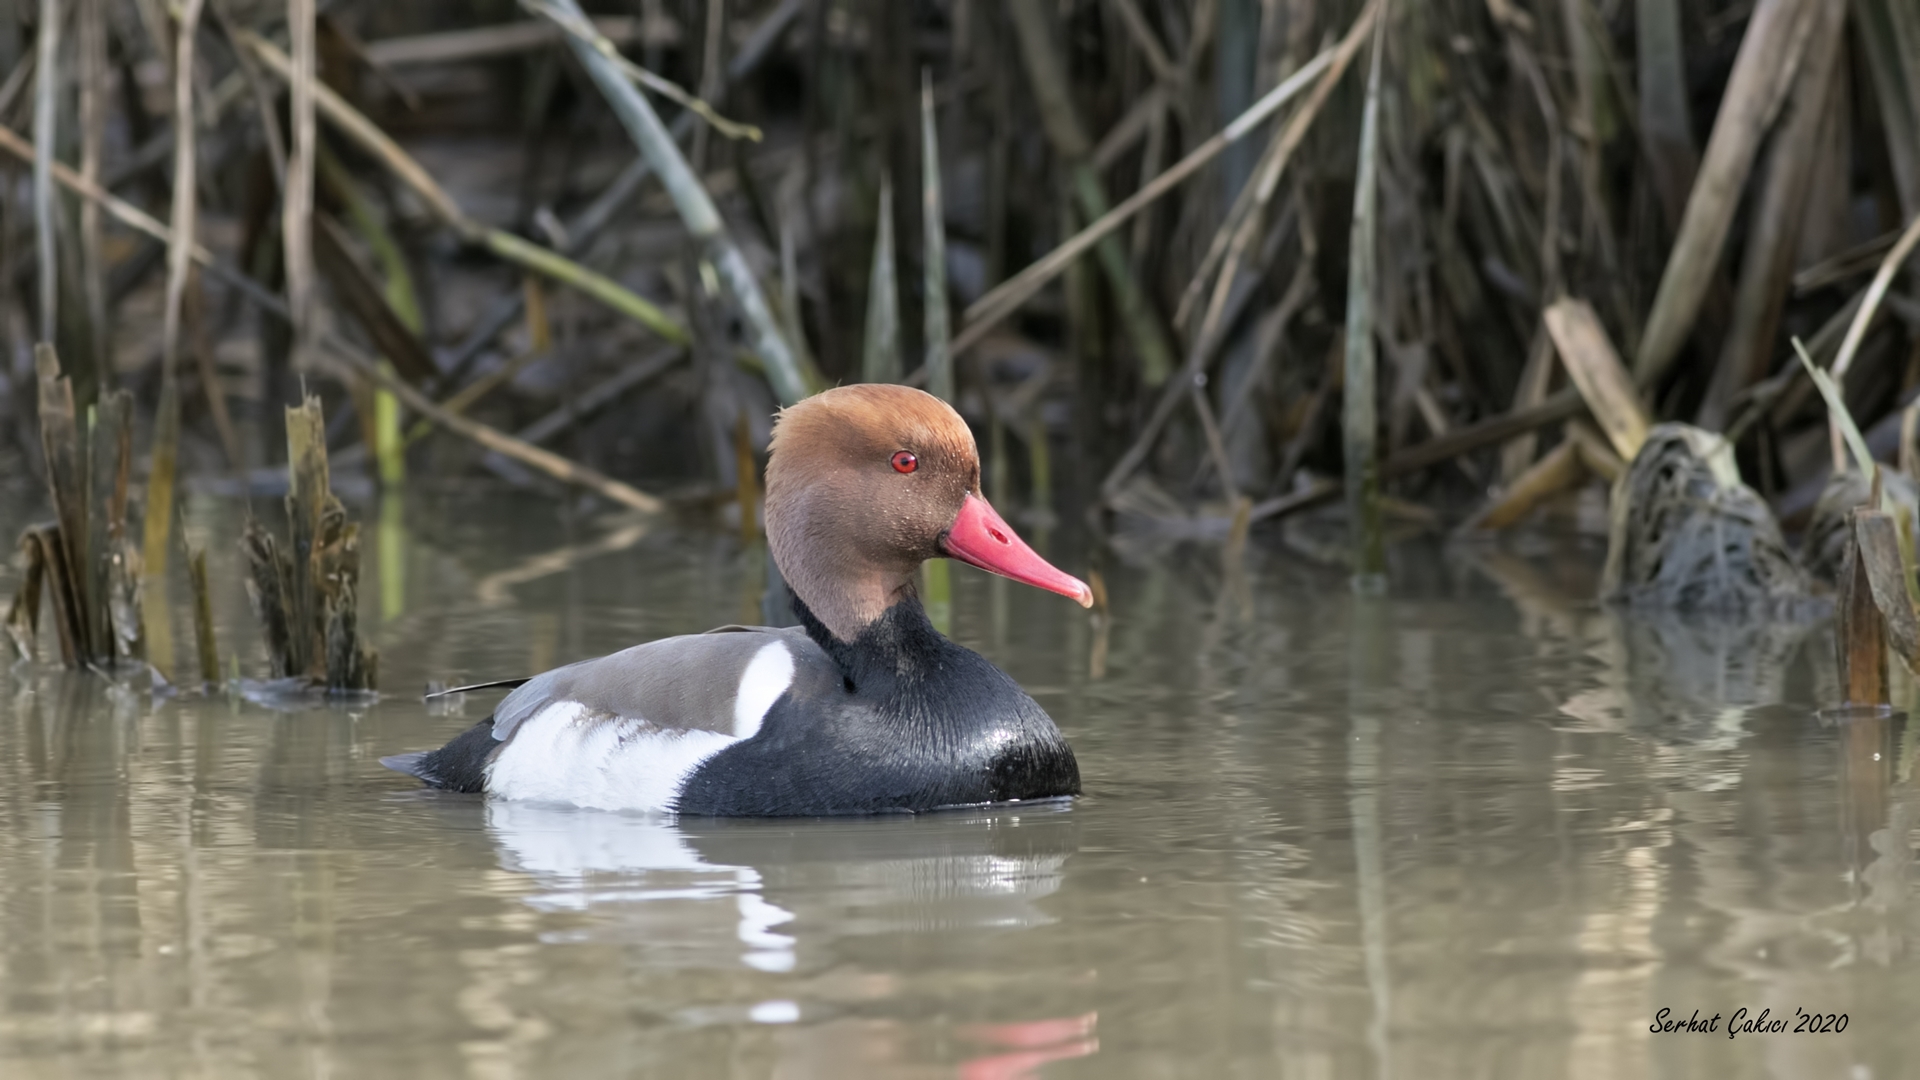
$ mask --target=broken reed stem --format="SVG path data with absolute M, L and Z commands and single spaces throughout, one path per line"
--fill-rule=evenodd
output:
M 1370 595 L 1384 590 L 1386 564 L 1380 512 L 1379 469 L 1377 444 L 1376 357 L 1374 304 L 1377 296 L 1377 207 L 1379 123 L 1378 110 L 1386 18 L 1375 19 L 1373 49 L 1362 120 L 1349 257 L 1343 423 L 1345 491 L 1354 562 L 1354 590 Z
M 782 404 L 794 404 L 811 393 L 811 383 L 782 332 L 757 279 L 724 224 L 712 200 L 649 103 L 616 66 L 591 43 L 570 35 L 568 42 L 666 188 L 681 219 L 735 299 L 770 384 Z M 576 19 L 585 20 L 576 0 L 556 0 L 547 6 Z

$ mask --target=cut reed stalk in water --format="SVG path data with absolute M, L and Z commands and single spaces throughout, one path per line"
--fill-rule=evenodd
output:
M 36 346 L 40 428 L 47 484 L 57 521 L 27 529 L 19 544 L 26 558 L 26 577 L 8 612 L 7 629 L 22 657 L 34 656 L 41 596 L 50 598 L 63 662 L 68 667 L 111 667 L 141 657 L 139 559 L 128 540 L 127 515 L 131 467 L 131 398 L 124 390 L 108 395 L 93 412 L 93 423 L 84 433 L 75 412 L 72 387 L 51 345 Z
M 1875 602 L 1867 562 L 1862 553 L 1856 527 L 1846 546 L 1836 603 L 1835 633 L 1836 665 L 1842 684 L 1843 705 L 1884 705 L 1890 702 L 1885 628 L 1882 616 Z M 1856 511 L 1853 521 L 1857 528 L 1860 511 Z
M 93 599 L 86 570 L 88 510 L 86 496 L 86 464 L 71 382 L 62 372 L 57 355 L 51 345 L 37 344 L 35 352 L 39 391 L 41 436 L 49 491 L 57 520 L 58 573 L 67 580 L 60 592 L 68 599 L 72 652 L 63 657 L 69 666 L 79 666 L 91 658 Z
M 203 686 L 210 687 L 217 685 L 221 679 L 215 631 L 212 617 L 205 549 L 196 546 L 183 536 L 182 541 L 186 559 L 193 600 L 193 618 L 200 677 Z
M 248 522 L 240 546 L 249 568 L 249 594 L 266 639 L 273 676 L 298 680 L 331 692 L 372 691 L 377 683 L 377 653 L 358 638 L 357 592 L 359 573 L 358 526 L 347 521 L 344 508 L 330 490 L 324 419 L 318 398 L 309 396 L 301 407 L 286 409 L 289 492 L 284 501 L 289 540 L 283 547 L 256 519 Z

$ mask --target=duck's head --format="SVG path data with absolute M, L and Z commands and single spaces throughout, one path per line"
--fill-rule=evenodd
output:
M 772 554 L 795 594 L 835 637 L 849 642 L 893 604 L 912 595 L 917 568 L 928 558 L 947 557 L 1092 605 L 1089 586 L 1049 564 L 1020 539 L 980 493 L 978 453 L 970 430 L 951 406 L 920 390 L 891 384 L 859 384 L 827 390 L 782 411 L 775 424 L 767 469 L 766 526 Z

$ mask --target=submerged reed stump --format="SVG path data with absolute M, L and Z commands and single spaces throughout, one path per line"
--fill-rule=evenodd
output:
M 289 539 L 284 546 L 255 519 L 248 522 L 240 544 L 249 569 L 248 594 L 265 633 L 273 677 L 302 680 L 331 692 L 375 690 L 377 680 L 377 653 L 358 638 L 357 595 L 359 567 L 358 529 L 330 489 L 323 413 L 318 399 L 309 395 L 300 407 L 286 409 L 290 489 L 285 501 Z
M 18 542 L 25 555 L 25 577 L 6 614 L 6 632 L 22 658 L 35 658 L 42 593 L 50 603 L 63 664 L 69 668 L 112 667 L 143 660 L 139 551 L 129 537 L 128 509 L 131 462 L 131 398 L 124 389 L 106 396 L 85 419 L 77 415 L 71 383 L 51 346 L 40 343 L 35 350 L 41 432 L 48 486 L 57 520 L 27 528 Z

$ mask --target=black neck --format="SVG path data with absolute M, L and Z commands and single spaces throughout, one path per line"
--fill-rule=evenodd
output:
M 889 607 L 879 618 L 868 624 L 852 642 L 841 641 L 820 622 L 798 596 L 792 598 L 793 609 L 807 635 L 824 649 L 860 693 L 885 696 L 903 680 L 919 682 L 938 669 L 937 658 L 956 647 L 932 625 L 917 597 L 910 595 Z

